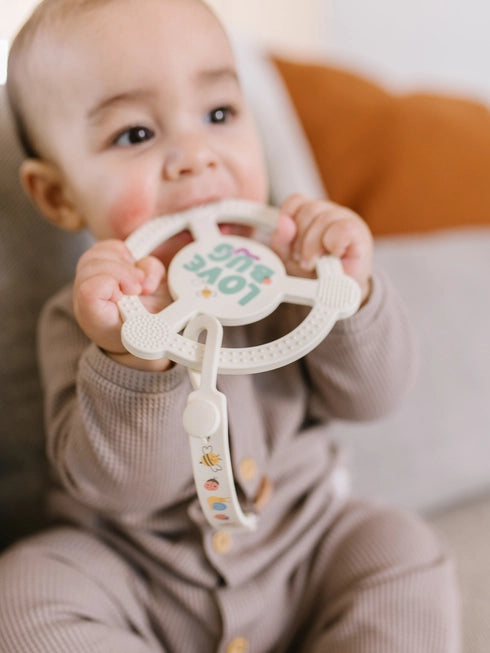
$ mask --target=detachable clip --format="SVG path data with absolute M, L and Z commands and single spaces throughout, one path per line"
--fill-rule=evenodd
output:
M 189 436 L 194 477 L 198 496 L 203 512 L 209 524 L 215 528 L 251 531 L 257 527 L 257 517 L 254 513 L 244 514 L 239 503 L 234 482 L 228 435 L 227 401 L 225 395 L 216 389 L 216 385 L 219 355 L 222 341 L 223 329 L 217 318 L 211 315 L 200 314 L 190 320 L 184 332 L 185 337 L 196 341 L 204 330 L 206 335 L 201 371 L 197 372 L 189 368 L 189 373 L 194 390 L 190 393 L 183 416 L 183 425 Z

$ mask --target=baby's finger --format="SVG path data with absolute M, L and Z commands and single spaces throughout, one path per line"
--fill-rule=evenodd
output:
M 370 250 L 371 246 L 372 237 L 368 227 L 363 221 L 354 217 L 347 217 L 336 220 L 329 225 L 323 234 L 322 241 L 326 250 L 332 254 L 341 258 L 357 256 L 358 257 Z
M 75 303 L 79 310 L 88 314 L 100 311 L 100 307 L 111 303 L 115 304 L 122 296 L 122 292 L 119 284 L 115 278 L 109 274 L 101 274 L 87 279 L 77 285 L 75 296 Z
M 103 277 L 111 277 L 119 288 L 123 294 L 140 294 L 142 291 L 142 283 L 144 279 L 144 272 L 133 264 L 122 260 L 115 260 L 99 259 L 91 258 L 85 265 L 80 267 L 76 276 L 75 287 L 79 286 L 83 283 L 91 279 Z
M 336 205 L 323 201 L 315 201 L 304 205 L 298 211 L 295 216 L 295 220 L 298 228 L 298 233 L 292 248 L 292 256 L 295 261 L 300 262 L 302 258 L 302 254 L 304 249 L 304 242 L 307 235 L 313 224 L 321 218 L 325 223 L 334 218 Z
M 360 221 L 346 219 L 331 224 L 325 232 L 322 239 L 325 249 L 341 259 L 343 269 L 346 274 L 356 280 L 360 284 L 364 299 L 369 291 L 369 280 L 372 270 L 372 237 L 366 224 Z
M 166 275 L 166 269 L 162 262 L 154 256 L 148 256 L 136 263 L 136 267 L 143 272 L 144 276 L 142 283 L 142 290 L 143 294 L 151 294 L 155 292 Z
M 120 332 L 122 322 L 116 302 L 121 298 L 121 291 L 115 279 L 110 275 L 102 275 L 98 277 L 92 277 L 81 284 L 74 296 L 74 310 L 77 321 L 88 337 L 98 344 L 102 348 L 114 351 L 121 349 Z
M 277 255 L 285 262 L 290 259 L 290 250 L 291 244 L 296 236 L 297 230 L 296 224 L 290 216 L 286 214 L 281 214 L 278 221 L 278 224 L 270 239 L 270 246 Z
M 292 217 L 293 217 L 301 206 L 305 204 L 308 200 L 306 196 L 300 193 L 297 193 L 290 196 L 282 203 L 280 208 L 281 212 Z
M 134 259 L 131 253 L 123 241 L 112 239 L 114 240 L 106 240 L 98 242 L 85 252 L 81 256 L 78 263 L 77 268 L 82 267 L 89 263 L 93 260 L 102 259 L 117 261 L 123 260 L 129 263 L 134 263 Z
M 310 271 L 314 269 L 316 261 L 319 257 L 327 253 L 333 253 L 325 247 L 324 240 L 324 234 L 335 221 L 330 221 L 321 214 L 312 221 L 308 229 L 302 236 L 299 264 L 303 270 Z
M 344 220 L 340 219 L 329 224 L 324 231 L 320 241 L 327 252 L 341 259 L 346 256 L 350 248 L 355 247 L 356 240 L 355 231 L 349 220 Z

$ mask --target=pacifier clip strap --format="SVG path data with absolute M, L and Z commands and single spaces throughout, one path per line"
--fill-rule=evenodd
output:
M 222 341 L 223 329 L 221 323 L 212 315 L 200 314 L 190 320 L 184 332 L 184 336 L 197 341 L 201 333 L 205 330 L 206 336 L 201 371 L 188 370 L 194 390 L 190 393 L 183 416 L 183 425 L 189 437 L 194 478 L 198 497 L 206 520 L 214 528 L 247 531 L 256 530 L 257 518 L 254 513 L 244 514 L 238 500 L 233 475 L 228 433 L 227 403 L 225 395 L 216 389 L 218 361 Z

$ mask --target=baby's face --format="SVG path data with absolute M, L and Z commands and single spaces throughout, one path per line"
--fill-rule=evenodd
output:
M 57 73 L 49 76 L 41 136 L 52 160 L 63 170 L 65 187 L 71 200 L 96 238 L 124 238 L 144 222 L 158 215 L 178 211 L 207 202 L 235 197 L 260 201 L 266 201 L 267 185 L 261 148 L 237 78 L 234 60 L 227 38 L 213 15 L 196 0 L 119 0 L 86 13 L 64 31 L 59 45 L 46 45 L 46 65 Z M 167 259 L 184 244 L 185 236 L 174 238 L 163 258 Z

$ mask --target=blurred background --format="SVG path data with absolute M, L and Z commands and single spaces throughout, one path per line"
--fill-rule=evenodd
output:
M 355 0 L 208 0 L 225 22 L 236 29 L 250 34 L 278 54 L 306 58 L 324 59 L 366 75 L 395 89 L 417 88 L 434 89 L 444 92 L 461 93 L 490 102 L 490 2 L 485 0 Z M 0 0 L 0 81 L 4 78 L 5 62 L 8 44 L 21 22 L 36 4 L 38 0 Z

